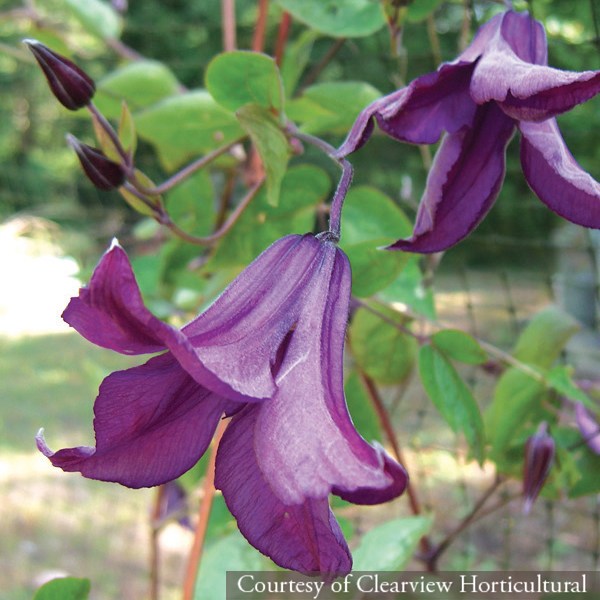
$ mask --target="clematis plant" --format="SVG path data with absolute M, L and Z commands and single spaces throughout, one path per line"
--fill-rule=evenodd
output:
M 505 150 L 516 129 L 521 133 L 521 165 L 530 187 L 549 208 L 566 219 L 587 227 L 600 228 L 600 184 L 580 167 L 567 149 L 554 117 L 589 99 L 600 91 L 600 71 L 570 72 L 547 67 L 547 44 L 543 25 L 524 12 L 520 13 L 509 10 L 494 17 L 479 29 L 472 43 L 455 61 L 442 64 L 437 71 L 420 76 L 405 87 L 372 103 L 361 112 L 336 156 L 343 157 L 356 150 L 368 140 L 374 128 L 374 118 L 382 131 L 398 140 L 418 144 L 431 144 L 438 141 L 443 131 L 447 132 L 436 154 L 419 208 L 412 237 L 392 243 L 387 249 L 426 253 L 444 250 L 466 237 L 481 221 L 491 208 L 500 190 L 505 174 Z
M 335 246 L 335 234 L 286 236 L 273 244 L 243 271 L 205 312 L 180 330 L 157 319 L 145 307 L 127 256 L 116 243 L 103 256 L 89 283 L 67 306 L 62 318 L 91 342 L 127 355 L 162 352 L 143 365 L 109 375 L 101 385 L 94 407 L 96 447 L 77 447 L 51 452 L 40 431 L 37 445 L 55 466 L 95 479 L 117 482 L 130 487 L 154 486 L 174 479 L 192 467 L 206 450 L 223 415 L 232 417 L 217 452 L 215 482 L 248 541 L 282 567 L 303 571 L 349 571 L 352 565 L 350 552 L 327 501 L 330 492 L 356 504 L 377 504 L 401 495 L 407 484 L 407 472 L 378 445 L 370 446 L 354 428 L 344 399 L 342 361 L 351 283 L 350 265 L 344 253 Z

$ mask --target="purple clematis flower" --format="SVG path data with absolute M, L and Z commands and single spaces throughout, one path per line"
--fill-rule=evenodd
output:
M 578 426 L 589 448 L 596 454 L 600 454 L 600 426 L 588 412 L 580 401 L 575 406 L 575 413 Z
M 39 433 L 38 446 L 54 465 L 96 479 L 118 482 L 130 487 L 153 486 L 172 480 L 191 468 L 206 450 L 222 415 L 233 416 L 218 447 L 215 482 L 248 541 L 282 567 L 303 571 L 348 571 L 351 567 L 351 554 L 327 502 L 330 492 L 359 505 L 386 502 L 402 493 L 407 483 L 407 472 L 378 446 L 370 446 L 353 427 L 344 399 L 342 361 L 351 282 L 349 261 L 327 236 L 290 235 L 277 241 L 244 270 L 207 310 L 180 331 L 157 319 L 146 309 L 126 255 L 119 245 L 113 245 L 102 258 L 89 283 L 67 307 L 62 317 L 89 341 L 128 355 L 165 351 L 143 365 L 109 375 L 102 384 L 94 406 L 96 446 L 61 449 L 53 454 Z
M 447 132 L 436 154 L 418 212 L 412 237 L 396 241 L 388 249 L 426 253 L 444 250 L 466 237 L 481 221 L 490 209 L 499 193 L 505 174 L 505 149 L 517 128 L 521 135 L 521 163 L 527 181 L 538 197 L 552 210 L 569 221 L 588 227 L 600 228 L 600 184 L 579 166 L 564 143 L 554 117 L 593 97 L 600 91 L 600 71 L 570 72 L 547 67 L 547 44 L 543 25 L 525 13 L 508 11 L 494 17 L 478 31 L 472 43 L 455 61 L 442 64 L 437 71 L 418 77 L 407 86 L 374 102 L 361 112 L 347 138 L 336 154 L 341 157 L 353 152 L 365 143 L 373 131 L 375 117 L 381 130 L 397 140 L 418 144 L 431 144 L 438 141 L 443 131 Z

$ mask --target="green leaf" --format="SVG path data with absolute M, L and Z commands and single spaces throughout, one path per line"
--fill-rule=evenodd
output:
M 33 600 L 88 600 L 91 585 L 89 579 L 70 577 L 65 577 L 52 580 L 39 588 L 34 596 Z
M 586 446 L 584 446 L 581 456 L 576 462 L 578 472 L 581 477 L 570 490 L 568 496 L 574 498 L 594 493 L 595 494 L 600 492 L 600 455 L 596 455 Z
M 420 256 L 416 255 L 410 256 L 406 266 L 395 281 L 389 286 L 379 291 L 378 296 L 381 300 L 390 303 L 394 303 L 398 302 L 409 306 L 413 311 L 421 313 L 432 319 L 436 319 L 434 295 L 432 286 L 428 286 L 424 285 L 424 276 L 419 266 Z
M 280 68 L 280 72 L 286 96 L 286 98 L 291 98 L 297 86 L 299 80 L 308 63 L 314 42 L 318 36 L 318 32 L 306 28 L 295 40 L 287 45 Z
M 206 90 L 196 90 L 170 97 L 133 116 L 138 134 L 154 144 L 164 167 L 169 171 L 174 170 L 184 162 L 203 153 L 209 152 L 244 135 L 244 131 L 233 114 L 218 105 Z
M 546 377 L 549 384 L 562 395 L 567 397 L 574 401 L 579 402 L 587 406 L 592 410 L 596 410 L 596 404 L 590 400 L 584 392 L 574 384 L 572 380 L 573 368 L 568 366 L 560 365 L 550 370 Z
M 283 86 L 275 61 L 267 55 L 255 52 L 241 51 L 236 51 L 217 55 L 208 66 L 205 79 L 207 89 L 218 104 L 229 111 L 236 111 L 246 104 L 251 103 L 267 108 L 272 108 L 279 112 L 282 108 L 283 96 Z
M 493 400 L 486 412 L 485 421 L 494 456 L 498 458 L 502 455 L 517 432 L 526 424 L 528 415 L 536 409 L 542 403 L 544 388 L 543 384 L 516 368 L 509 368 L 500 378 L 495 388 Z
M 195 585 L 194 600 L 223 600 L 226 596 L 226 571 L 262 571 L 273 564 L 249 544 L 239 531 L 235 531 L 210 545 L 203 555 Z
M 342 81 L 321 83 L 310 86 L 303 91 L 301 96 L 288 102 L 286 109 L 287 116 L 292 120 L 301 124 L 301 130 L 314 135 L 326 133 L 336 133 L 345 134 L 350 129 L 359 113 L 366 106 L 381 96 L 380 92 L 372 86 L 364 82 Z
M 417 22 L 424 20 L 429 14 L 433 12 L 442 1 L 443 0 L 414 0 L 408 5 L 407 16 L 408 21 Z
M 462 431 L 476 459 L 482 464 L 485 457 L 485 436 L 483 420 L 475 399 L 446 355 L 433 346 L 427 344 L 421 348 L 419 356 L 419 371 L 422 382 L 427 393 L 446 421 L 455 433 Z
M 362 186 L 350 190 L 345 200 L 342 224 L 340 246 L 349 257 L 352 268 L 352 293 L 358 297 L 367 297 L 393 283 L 406 265 L 410 257 L 409 253 L 384 251 L 381 247 L 409 234 L 412 228 L 408 219 L 389 197 L 374 188 Z
M 109 73 L 98 82 L 97 91 L 94 97 L 94 102 L 98 108 L 106 117 L 117 118 L 121 113 L 123 100 L 134 112 L 147 107 L 178 92 L 179 84 L 174 74 L 162 62 L 151 60 L 142 60 L 132 62 Z
M 265 190 L 261 190 L 246 209 L 227 235 L 222 239 L 206 267 L 207 272 L 226 267 L 245 267 L 274 241 L 289 233 L 304 233 L 313 229 L 316 208 L 326 196 L 330 187 L 330 181 L 325 171 L 313 166 L 306 165 L 291 168 L 286 172 L 282 182 L 278 207 L 269 206 Z
M 354 315 L 349 330 L 350 343 L 355 360 L 363 372 L 380 384 L 387 385 L 400 383 L 411 373 L 416 358 L 417 342 L 413 336 L 394 326 L 394 322 L 404 326 L 408 321 L 392 309 L 380 304 L 372 304 L 373 308 L 383 315 L 383 318 L 364 308 L 359 308 Z
M 453 329 L 448 329 L 437 332 L 433 335 L 431 341 L 436 348 L 452 359 L 462 362 L 475 365 L 485 363 L 488 359 L 487 355 L 477 340 L 470 335 L 462 331 Z
M 363 438 L 370 442 L 374 440 L 382 442 L 381 424 L 377 414 L 362 383 L 358 372 L 352 371 L 346 379 L 344 387 L 346 399 L 351 417 L 357 429 Z
M 278 4 L 285 10 L 289 12 L 296 18 L 316 30 L 335 37 L 359 37 L 369 35 L 380 29 L 385 23 L 384 15 L 379 2 L 374 2 L 370 0 L 278 0 Z
M 110 4 L 101 0 L 65 0 L 66 6 L 86 30 L 93 35 L 102 39 L 114 38 L 118 38 L 121 33 L 123 25 L 121 17 Z
M 289 143 L 277 120 L 267 108 L 256 104 L 247 104 L 236 111 L 236 115 L 241 125 L 251 137 L 262 160 L 266 172 L 267 196 L 269 204 L 277 207 L 282 180 L 285 174 L 290 155 Z
M 550 306 L 535 316 L 521 334 L 512 355 L 522 362 L 539 367 L 547 370 L 559 356 L 570 338 L 581 328 L 578 322 L 572 317 L 554 306 Z
M 375 527 L 364 535 L 359 546 L 353 553 L 353 571 L 402 571 L 414 555 L 421 538 L 429 533 L 433 522 L 433 516 L 413 516 L 394 519 Z

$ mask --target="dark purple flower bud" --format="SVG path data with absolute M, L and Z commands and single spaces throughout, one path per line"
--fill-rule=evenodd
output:
M 576 418 L 580 430 L 589 448 L 596 454 L 600 454 L 600 426 L 585 409 L 582 403 L 578 403 L 575 407 Z
M 554 460 L 555 454 L 555 442 L 551 435 L 547 432 L 547 423 L 543 422 L 539 427 L 537 433 L 529 437 L 525 445 L 525 456 L 523 482 L 523 494 L 525 502 L 523 511 L 526 515 L 530 512 L 531 508 L 546 480 Z
M 22 41 L 29 47 L 45 75 L 52 91 L 61 104 L 70 110 L 75 111 L 90 103 L 95 91 L 95 83 L 87 74 L 71 61 L 34 39 L 26 39 Z
M 118 163 L 110 159 L 100 150 L 92 147 L 81 142 L 76 138 L 68 133 L 67 138 L 68 143 L 76 152 L 84 171 L 89 179 L 97 188 L 107 191 L 115 189 L 119 187 L 124 183 L 126 176 L 124 168 Z

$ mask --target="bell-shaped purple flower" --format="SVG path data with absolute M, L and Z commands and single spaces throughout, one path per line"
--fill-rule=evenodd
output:
M 580 402 L 575 405 L 575 413 L 578 426 L 589 448 L 596 454 L 600 454 L 600 425 L 588 412 Z
M 37 40 L 33 39 L 26 39 L 22 41 L 28 46 L 42 70 L 54 95 L 64 107 L 70 110 L 75 111 L 89 104 L 95 94 L 95 83 L 86 73 L 70 60 L 52 50 Z
M 463 239 L 478 225 L 490 209 L 499 193 L 505 174 L 505 149 L 517 128 L 521 135 L 521 164 L 528 183 L 539 198 L 552 210 L 568 220 L 587 227 L 600 228 L 600 184 L 581 168 L 567 149 L 554 117 L 593 97 L 600 91 L 600 71 L 573 72 L 547 67 L 547 44 L 543 25 L 526 14 L 508 11 L 494 17 L 478 31 L 471 45 L 453 62 L 442 64 L 437 71 L 418 77 L 406 87 L 375 101 L 361 112 L 347 138 L 336 153 L 339 158 L 353 152 L 365 143 L 373 130 L 375 119 L 383 132 L 398 140 L 418 144 L 437 143 L 443 131 L 447 132 L 436 154 L 418 212 L 412 237 L 398 241 L 387 248 L 423 253 L 441 251 Z
M 39 434 L 38 446 L 54 465 L 92 478 L 122 483 L 131 487 L 152 486 L 174 479 L 193 466 L 205 451 L 223 414 L 233 417 L 218 447 L 215 481 L 248 541 L 282 567 L 304 571 L 348 571 L 351 566 L 350 552 L 327 502 L 330 492 L 359 505 L 385 502 L 401 494 L 407 483 L 406 471 L 378 446 L 370 446 L 354 429 L 344 399 L 342 361 L 351 282 L 349 259 L 326 237 L 290 235 L 276 242 L 245 269 L 204 313 L 180 330 L 160 321 L 146 309 L 125 252 L 116 244 L 103 256 L 89 283 L 68 305 L 62 317 L 89 341 L 128 355 L 164 351 L 143 365 L 109 375 L 102 384 L 94 406 L 96 446 L 63 449 L 53 453 Z
M 523 479 L 524 515 L 529 513 L 547 478 L 554 461 L 556 445 L 554 440 L 547 430 L 547 423 L 543 422 L 539 427 L 537 432 L 528 438 L 525 445 L 525 454 Z

